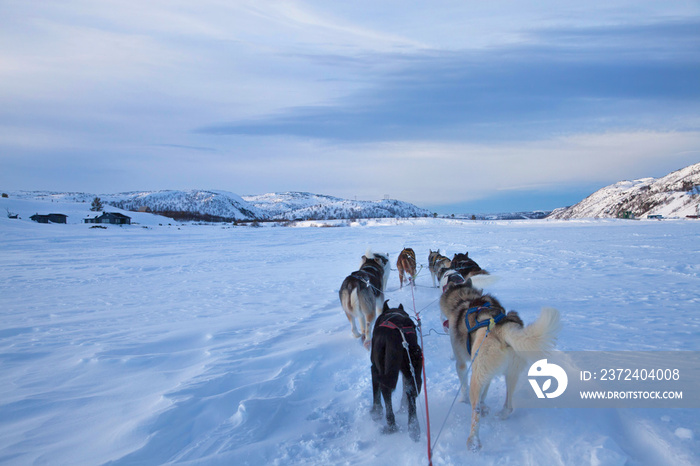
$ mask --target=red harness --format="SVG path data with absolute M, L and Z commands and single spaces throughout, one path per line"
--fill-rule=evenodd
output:
M 401 327 L 397 325 L 391 321 L 389 316 L 389 319 L 386 320 L 379 324 L 380 327 L 384 327 L 401 331 L 402 333 L 411 334 L 416 334 L 415 327 L 416 326 L 411 326 Z

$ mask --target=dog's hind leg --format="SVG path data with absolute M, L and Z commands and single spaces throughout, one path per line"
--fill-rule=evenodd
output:
M 368 327 L 366 321 L 365 315 L 361 315 L 358 319 L 359 320 L 360 332 L 360 337 L 362 338 L 362 342 L 366 344 L 369 344 L 369 334 Z
M 472 410 L 470 433 L 467 442 L 468 449 L 475 452 L 481 449 L 481 443 L 479 437 L 479 428 L 481 413 L 480 401 L 483 388 L 479 380 L 475 380 L 477 377 L 472 376 L 469 393 Z
M 511 361 L 507 368 L 505 377 L 506 385 L 506 399 L 502 410 L 498 414 L 499 419 L 507 419 L 513 411 L 512 402 L 512 397 L 519 378 L 520 372 L 524 369 L 525 361 L 520 358 L 516 357 Z
M 365 289 L 360 293 L 358 307 L 360 311 L 359 316 L 363 344 L 365 348 L 369 350 L 371 345 L 371 334 L 375 317 L 377 315 L 376 308 L 380 306 L 377 302 L 376 298 L 372 292 L 368 289 Z
M 468 392 L 468 378 L 467 367 L 468 355 L 466 347 L 466 342 L 459 338 L 457 331 L 452 331 L 450 334 L 454 357 L 455 359 L 455 365 L 459 380 L 460 381 L 461 393 L 460 401 L 467 403 L 469 399 Z
M 372 380 L 373 402 L 373 406 L 370 412 L 371 416 L 374 421 L 378 421 L 382 416 L 381 393 L 379 382 L 379 375 L 376 367 L 373 363 L 371 367 Z
M 420 439 L 420 428 L 417 417 L 416 402 L 417 393 L 415 383 L 412 376 L 408 376 L 407 374 L 403 374 L 404 394 L 407 401 L 408 409 L 408 428 L 411 439 L 416 442 Z
M 389 387 L 381 386 L 381 393 L 384 400 L 386 415 L 387 426 L 382 429 L 382 433 L 386 434 L 393 433 L 398 431 L 395 420 L 395 416 L 393 411 L 392 400 L 392 391 Z
M 491 381 L 490 381 L 485 384 L 484 385 L 481 396 L 479 402 L 480 411 L 482 416 L 484 416 L 488 415 L 490 410 L 489 408 L 485 403 L 485 401 Z
M 354 310 L 359 309 L 358 304 L 358 298 L 357 289 L 353 289 L 351 292 L 344 289 L 340 293 L 340 298 L 342 307 L 351 325 L 351 332 L 355 338 L 360 338 L 361 336 L 357 329 L 357 325 Z
M 372 327 L 375 317 L 375 311 L 367 312 L 361 319 L 361 324 L 363 336 L 363 340 L 365 348 L 369 350 L 371 342 L 371 331 Z

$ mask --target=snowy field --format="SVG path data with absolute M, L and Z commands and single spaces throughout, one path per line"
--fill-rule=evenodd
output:
M 564 350 L 700 350 L 700 221 L 561 221 L 461 222 L 445 220 L 367 221 L 337 228 L 289 227 L 241 227 L 181 224 L 141 214 L 138 225 L 92 229 L 82 224 L 42 225 L 24 220 L 0 218 L 0 464 L 98 465 L 165 464 L 247 465 L 427 464 L 424 414 L 420 416 L 422 439 L 415 444 L 406 433 L 406 413 L 396 415 L 402 431 L 389 437 L 379 434 L 383 424 L 370 420 L 371 386 L 369 354 L 353 337 L 336 295 L 343 278 L 355 269 L 368 246 L 395 257 L 404 246 L 414 248 L 422 265 L 427 263 L 428 249 L 439 249 L 446 255 L 467 251 L 481 266 L 502 278 L 489 291 L 530 323 L 545 305 L 559 308 L 564 323 L 557 348 Z M 414 300 L 423 320 L 428 390 L 433 439 L 445 423 L 432 457 L 435 465 L 484 464 L 583 465 L 700 464 L 700 412 L 692 409 L 517 409 L 508 421 L 484 416 L 481 429 L 482 450 L 475 454 L 466 450 L 470 406 L 459 402 L 447 416 L 458 387 L 448 338 L 430 329 L 440 329 L 438 295 L 425 268 L 418 277 Z M 392 271 L 386 297 L 413 310 L 410 287 L 399 290 L 398 273 Z M 500 409 L 506 392 L 502 378 L 494 380 L 486 404 Z

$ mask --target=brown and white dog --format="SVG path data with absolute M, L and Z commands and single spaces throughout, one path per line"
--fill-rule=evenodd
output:
M 381 313 L 384 300 L 384 292 L 390 271 L 388 254 L 372 253 L 369 249 L 362 259 L 360 269 L 347 276 L 340 287 L 339 294 L 341 305 L 351 325 L 352 334 L 357 338 L 361 338 L 363 344 L 369 351 L 371 339 L 371 333 L 376 316 Z M 357 329 L 356 321 L 359 321 L 360 333 Z
M 449 269 L 451 265 L 451 261 L 445 256 L 441 255 L 439 250 L 435 251 L 430 250 L 428 264 L 429 262 L 429 268 L 433 282 L 433 286 L 437 287 L 445 270 Z
M 402 288 L 404 283 L 404 276 L 407 275 L 407 279 L 409 283 L 412 283 L 416 273 L 416 259 L 414 250 L 410 248 L 404 248 L 399 255 L 396 263 L 399 275 L 400 283 L 400 288 Z
M 468 279 L 465 284 L 449 285 L 442 295 L 440 301 L 440 307 L 443 314 L 449 318 L 450 338 L 456 362 L 456 369 L 461 383 L 462 401 L 466 401 L 467 395 L 472 408 L 471 427 L 467 445 L 472 451 L 480 450 L 479 428 L 480 416 L 487 414 L 488 410 L 484 402 L 490 384 L 495 375 L 505 374 L 506 388 L 506 398 L 504 406 L 498 416 L 505 420 L 512 411 L 512 396 L 520 374 L 524 370 L 527 360 L 525 354 L 530 353 L 528 357 L 550 350 L 554 345 L 560 324 L 559 312 L 552 308 L 543 308 L 539 317 L 534 323 L 525 326 L 516 312 L 512 311 L 507 313 L 497 299 L 479 289 L 472 287 Z M 467 385 L 467 363 L 471 359 L 471 379 Z

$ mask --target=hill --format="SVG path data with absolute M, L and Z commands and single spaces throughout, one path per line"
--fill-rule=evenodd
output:
M 590 218 L 611 218 L 622 217 L 629 213 L 638 218 L 644 218 L 653 215 L 660 215 L 666 217 L 684 217 L 690 215 L 697 215 L 700 204 L 700 163 L 673 172 L 661 178 L 645 178 L 632 181 L 621 181 L 597 191 L 580 202 L 573 206 L 555 210 L 547 217 L 555 219 Z
M 216 190 L 165 190 L 161 191 L 126 192 L 115 194 L 96 194 L 69 192 L 24 191 L 12 193 L 11 198 L 49 202 L 90 204 L 95 197 L 99 197 L 105 206 L 112 206 L 122 210 L 135 212 L 141 209 L 179 220 L 230 221 L 265 220 L 293 220 L 297 219 L 320 220 L 401 217 L 421 217 L 428 216 L 429 212 L 412 204 L 396 200 L 358 201 L 317 194 L 298 192 L 272 193 L 242 197 L 232 192 Z
M 239 196 L 233 193 L 225 191 L 194 190 L 184 191 L 165 190 L 167 191 L 143 192 L 132 192 L 109 195 L 101 195 L 103 202 L 126 210 L 137 211 L 141 208 L 147 208 L 162 215 L 180 220 L 234 221 L 239 220 L 266 219 L 267 215 L 263 212 L 251 206 Z
M 431 213 L 412 204 L 396 200 L 360 201 L 302 192 L 285 192 L 283 193 L 270 193 L 261 195 L 243 196 L 246 201 L 256 208 L 264 212 L 272 219 L 280 219 L 293 220 L 297 219 L 320 220 L 366 218 L 411 217 L 425 217 Z

